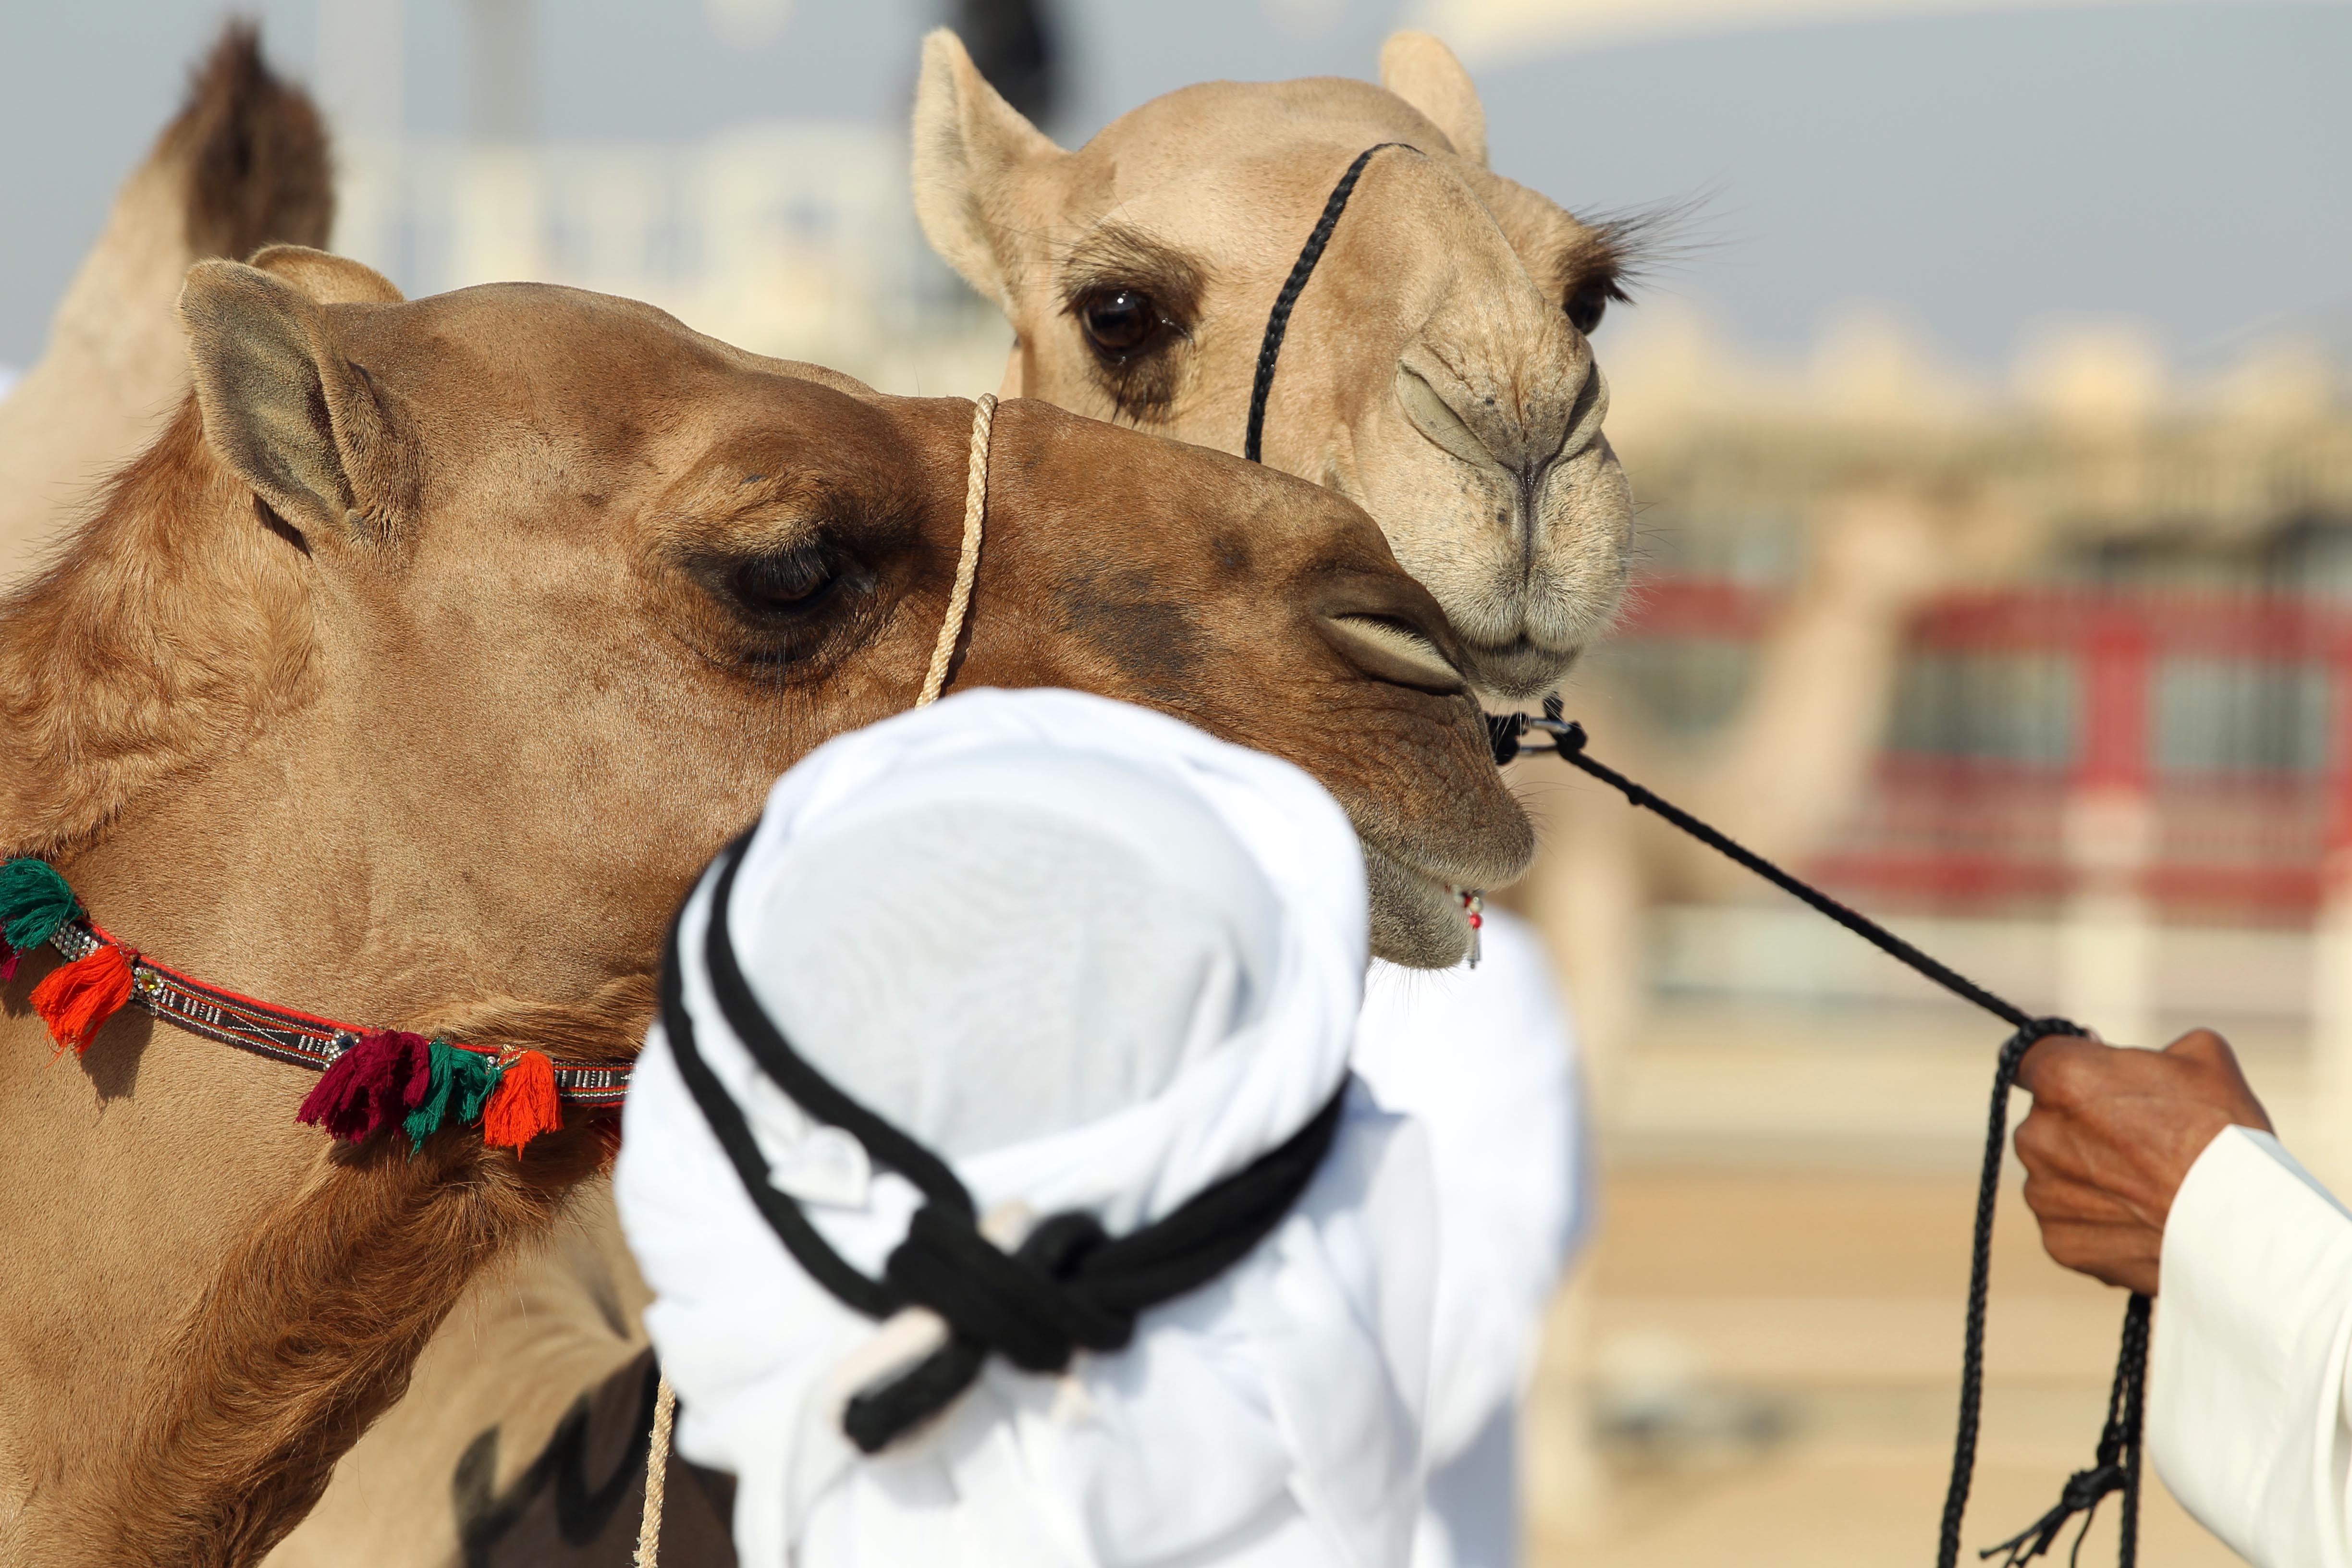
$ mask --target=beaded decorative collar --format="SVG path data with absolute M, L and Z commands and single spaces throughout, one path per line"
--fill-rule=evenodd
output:
M 478 1126 L 487 1144 L 520 1150 L 536 1135 L 562 1126 L 563 1101 L 589 1108 L 618 1106 L 625 1096 L 630 1068 L 559 1064 L 537 1050 L 486 1047 L 393 1029 L 371 1029 L 271 1005 L 195 979 L 131 949 L 91 920 L 62 875 L 43 859 L 25 858 L 0 864 L 0 981 L 12 977 L 19 955 L 47 943 L 67 961 L 33 988 L 31 1001 L 59 1048 L 85 1052 L 104 1023 L 125 1005 L 137 1005 L 166 1023 L 215 1041 L 323 1074 L 297 1115 L 338 1138 L 355 1142 L 396 1122 L 416 1147 L 445 1125 Z

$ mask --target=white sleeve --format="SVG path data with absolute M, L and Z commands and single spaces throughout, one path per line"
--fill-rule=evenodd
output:
M 2352 1431 L 2347 1418 L 2347 1352 L 2352 1344 L 2352 1215 L 2268 1134 L 2233 1126 L 2218 1136 L 2193 1164 L 2177 1195 L 2165 1228 L 2150 1383 L 2148 1451 L 2159 1475 L 2193 1517 L 2258 1568 L 2352 1568 L 2347 1535 L 2346 1481 Z

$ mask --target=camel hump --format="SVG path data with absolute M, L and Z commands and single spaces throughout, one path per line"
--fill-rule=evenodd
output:
M 256 26 L 242 20 L 227 23 L 206 58 L 194 69 L 182 110 L 159 139 L 153 160 L 180 165 L 187 250 L 194 257 L 222 256 L 241 259 L 273 241 L 323 247 L 332 225 L 334 200 L 329 139 L 323 119 L 307 93 L 273 73 L 263 56 Z

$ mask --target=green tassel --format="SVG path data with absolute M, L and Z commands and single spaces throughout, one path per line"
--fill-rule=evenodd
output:
M 0 866 L 0 940 L 19 952 L 29 952 L 48 942 L 60 927 L 81 912 L 81 908 L 65 878 L 45 860 L 20 857 Z
M 448 1119 L 454 1099 L 457 1121 L 467 1124 L 478 1120 L 503 1071 L 495 1058 L 482 1053 L 454 1047 L 436 1037 L 429 1045 L 429 1088 L 422 1102 L 404 1120 L 404 1129 L 415 1151 Z
M 476 1051 L 458 1051 L 457 1055 L 465 1059 L 459 1066 L 460 1087 L 458 1118 L 462 1123 L 471 1125 L 480 1121 L 487 1104 L 504 1076 L 505 1069 L 495 1058 Z

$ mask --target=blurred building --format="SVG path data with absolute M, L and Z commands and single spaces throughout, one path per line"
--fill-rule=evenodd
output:
M 1931 520 L 1888 547 L 1937 554 L 1938 586 L 1907 617 L 1888 727 L 1865 785 L 1807 858 L 1808 869 L 1862 907 L 1893 914 L 1946 957 L 2030 1005 L 2065 1011 L 2119 1040 L 2154 1045 L 2190 1021 L 2235 1023 L 2302 1047 L 2317 1079 L 2352 1051 L 2331 986 L 2352 964 L 2336 944 L 2352 868 L 2352 421 L 2330 362 L 2314 351 L 2274 347 L 2200 384 L 2172 379 L 2129 333 L 2080 331 L 2053 338 L 2005 388 L 1972 384 L 1933 368 L 1889 326 L 1864 323 L 1825 346 L 1809 371 L 1774 374 L 1741 363 L 1689 322 L 1662 322 L 1612 359 L 1618 440 L 1644 505 L 1642 567 L 1627 619 L 1599 661 L 1633 710 L 1689 751 L 1704 750 L 1747 700 L 1764 639 L 1808 569 L 1826 513 L 1876 506 Z M 1653 974 L 1664 995 L 1760 995 L 1816 1004 L 1891 1002 L 1925 995 L 1916 981 L 1799 909 L 1761 898 L 1660 911 Z
M 336 245 L 420 293 L 505 279 L 553 281 L 645 300 L 717 337 L 759 352 L 824 363 L 895 391 L 937 393 L 992 390 L 1000 377 L 1010 332 L 929 254 L 912 218 L 903 141 L 866 125 L 779 122 L 751 126 L 693 145 L 644 145 L 398 142 L 362 143 L 348 153 Z
M 2005 384 L 1940 367 L 1888 321 L 1858 318 L 1799 366 L 1748 361 L 1692 318 L 1645 307 L 1604 334 L 1612 431 L 1643 507 L 1627 615 L 1570 694 L 1604 720 L 1593 749 L 1728 815 L 1773 785 L 1753 743 L 1819 744 L 1807 704 L 1841 710 L 1864 761 L 1790 858 L 1834 891 L 2027 1008 L 2063 1012 L 2124 1043 L 2155 1045 L 2194 1023 L 2229 1032 L 2287 1139 L 2342 1186 L 2352 1167 L 2352 411 L 2324 344 L 2277 345 L 2200 379 L 2171 374 L 2137 335 L 2111 329 L 2051 334 Z M 1739 873 L 1707 881 L 1654 872 L 1613 917 L 1635 925 L 1640 1006 L 1596 1058 L 1607 1214 L 1595 1263 L 1557 1311 L 1534 1412 L 1530 1522 L 1538 1561 L 1663 1568 L 1725 1562 L 1882 1563 L 1927 1539 L 1948 1467 L 1972 1183 L 2000 1024 L 1946 997 L 1832 924 Z M 2098 1429 L 2119 1299 L 2042 1259 L 2011 1172 L 1998 1237 L 1985 1436 L 1969 1545 L 1998 1540 L 2046 1507 Z M 2142 1560 L 2217 1564 L 2229 1557 L 2151 1486 Z M 1597 791 L 1578 805 L 1629 838 L 1648 828 Z M 1810 637 L 1812 679 L 1787 683 L 1789 647 Z M 1523 786 L 1539 805 L 1580 789 L 1573 780 Z M 2112 1516 L 2082 1560 L 2112 1560 Z

